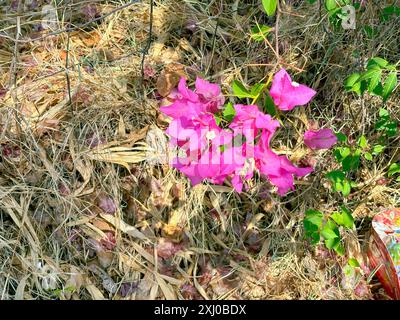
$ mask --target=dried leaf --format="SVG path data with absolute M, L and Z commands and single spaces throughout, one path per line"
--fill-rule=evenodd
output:
M 111 264 L 113 260 L 113 253 L 114 252 L 102 250 L 104 251 L 98 251 L 97 254 L 98 260 L 101 266 L 105 269 L 107 269 Z
M 124 147 L 108 147 L 109 144 L 94 148 L 89 152 L 87 153 L 88 157 L 94 160 L 108 162 L 121 165 L 125 167 L 129 172 L 129 163 L 138 163 L 146 160 L 148 153 L 152 151 L 143 143 L 135 147 L 130 148 Z
M 103 194 L 99 196 L 98 201 L 98 206 L 107 214 L 114 215 L 117 210 L 117 207 L 115 203 L 114 199 L 107 195 Z
M 100 214 L 101 217 L 105 220 L 112 224 L 115 228 L 131 236 L 142 240 L 146 240 L 147 238 L 145 235 L 136 228 L 130 225 L 129 225 L 120 219 L 116 217 L 109 215 L 104 214 Z
M 168 96 L 171 92 L 178 84 L 181 77 L 186 77 L 183 65 L 176 63 L 172 63 L 165 66 L 157 80 L 157 84 L 156 84 L 158 92 L 162 97 Z

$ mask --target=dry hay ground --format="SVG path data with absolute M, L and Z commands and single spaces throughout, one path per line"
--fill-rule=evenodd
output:
M 229 186 L 217 187 L 204 184 L 193 188 L 173 169 L 156 161 L 166 142 L 162 132 L 168 122 L 159 114 L 157 89 L 168 90 L 184 72 L 192 81 L 197 74 L 222 84 L 224 93 L 229 95 L 232 79 L 239 79 L 250 85 L 262 79 L 276 66 L 276 57 L 267 43 L 250 41 L 249 30 L 257 22 L 273 25 L 274 18 L 267 18 L 262 12 L 258 1 L 233 1 L 155 0 L 152 42 L 145 60 L 145 78 L 141 73 L 141 53 L 149 41 L 149 1 L 135 3 L 73 31 L 42 38 L 47 31 L 37 31 L 38 18 L 14 1 L 7 3 L 0 15 L 0 59 L 0 140 L 2 151 L 0 164 L 0 299 L 174 299 L 364 299 L 385 297 L 376 282 L 370 283 L 366 292 L 360 296 L 344 286 L 342 268 L 347 261 L 320 248 L 313 248 L 304 238 L 301 220 L 306 209 L 313 208 L 326 212 L 337 210 L 343 198 L 331 192 L 323 174 L 336 166 L 330 150 L 311 154 L 302 144 L 302 134 L 311 123 L 344 131 L 355 140 L 361 130 L 373 141 L 379 100 L 366 95 L 361 98 L 343 91 L 342 81 L 349 73 L 359 70 L 368 58 L 378 55 L 394 63 L 399 61 L 399 19 L 379 24 L 376 1 L 370 1 L 360 23 L 378 27 L 378 37 L 369 40 L 362 29 L 333 31 L 323 10 L 304 1 L 285 1 L 279 23 L 279 50 L 282 63 L 298 80 L 315 88 L 319 94 L 310 105 L 285 115 L 285 126 L 274 141 L 274 148 L 297 162 L 311 159 L 318 162 L 315 173 L 297 182 L 297 190 L 282 198 L 278 197 L 264 181 L 257 181 L 248 191 L 237 195 Z M 360 257 L 364 253 L 371 217 L 382 208 L 399 204 L 399 184 L 392 180 L 384 180 L 389 161 L 399 160 L 397 137 L 374 163 L 363 163 L 356 179 L 358 185 L 346 202 L 357 220 L 357 229 L 345 234 L 347 256 Z M 57 29 L 80 25 L 94 18 L 108 13 L 124 4 L 114 1 L 78 2 L 58 2 Z M 387 106 L 394 117 L 399 120 L 399 90 Z M 274 34 L 269 40 L 275 48 Z M 150 131 L 152 139 L 144 139 Z

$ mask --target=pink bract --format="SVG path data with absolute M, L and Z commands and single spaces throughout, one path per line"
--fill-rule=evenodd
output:
M 275 105 L 277 105 L 280 110 L 291 110 L 297 106 L 302 106 L 306 104 L 313 98 L 316 93 L 314 90 L 304 85 L 293 82 L 289 74 L 282 68 L 279 72 L 275 74 L 272 83 L 270 94 L 274 101 Z
M 253 141 L 257 136 L 259 129 L 264 129 L 268 134 L 268 142 L 279 126 L 279 122 L 275 120 L 269 115 L 265 114 L 260 111 L 256 105 L 244 105 L 238 104 L 234 106 L 236 113 L 232 123 L 231 122 L 230 128 L 233 129 L 235 135 L 241 134 L 245 136 L 248 141 Z
M 304 142 L 309 148 L 314 149 L 328 149 L 332 147 L 337 141 L 337 137 L 334 132 L 330 129 L 326 128 L 328 129 L 322 129 L 318 131 L 313 131 L 309 130 L 304 133 Z
M 221 90 L 219 86 L 215 84 L 211 84 L 211 83 L 201 78 L 197 77 L 195 84 L 196 89 L 196 93 L 197 93 L 201 102 L 205 104 L 205 111 L 213 113 L 220 111 L 223 107 L 225 100 L 224 96 L 221 94 Z
M 260 111 L 257 105 L 246 105 L 238 104 L 234 106 L 235 116 L 227 129 L 223 129 L 217 125 L 215 118 L 213 114 L 221 111 L 225 100 L 218 85 L 200 78 L 196 79 L 194 91 L 188 88 L 185 79 L 181 78 L 177 89 L 170 94 L 169 99 L 173 101 L 171 105 L 160 107 L 161 111 L 172 118 L 166 133 L 170 136 L 170 145 L 179 152 L 173 160 L 172 166 L 188 177 L 193 185 L 206 181 L 216 184 L 223 184 L 228 178 L 236 191 L 240 192 L 248 186 L 247 182 L 252 178 L 257 170 L 278 188 L 278 195 L 283 195 L 294 188 L 294 176 L 301 177 L 313 171 L 312 167 L 299 168 L 292 164 L 286 157 L 275 154 L 270 147 L 270 142 L 280 123 L 269 115 Z M 271 90 L 271 94 L 276 105 L 282 110 L 289 110 L 298 105 L 304 105 L 315 95 L 315 91 L 303 85 L 298 85 L 292 82 L 289 75 L 283 69 L 275 75 Z M 316 137 L 310 137 L 314 146 L 320 146 L 320 140 Z
M 175 119 L 182 117 L 191 118 L 195 117 L 204 112 L 214 113 L 220 111 L 224 103 L 225 99 L 221 93 L 220 87 L 216 84 L 212 84 L 207 81 L 197 77 L 195 85 L 196 89 L 195 92 L 188 88 L 186 82 L 186 78 L 181 78 L 179 82 L 177 91 L 173 91 L 170 96 L 174 101 L 171 105 L 160 107 L 160 110 L 165 114 Z
M 255 152 L 256 156 L 256 162 L 257 166 L 261 173 L 268 177 L 271 183 L 278 188 L 278 194 L 282 196 L 286 194 L 290 190 L 294 190 L 294 175 L 300 177 L 304 176 L 312 172 L 314 170 L 311 167 L 299 168 L 295 166 L 284 156 L 279 156 L 269 149 L 263 150 L 257 147 Z

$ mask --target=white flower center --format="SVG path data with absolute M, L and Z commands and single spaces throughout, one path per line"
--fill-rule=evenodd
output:
M 208 140 L 212 140 L 216 137 L 216 133 L 213 131 L 208 131 L 206 135 L 206 137 Z
M 292 86 L 297 87 L 299 86 L 299 83 L 293 81 L 292 84 Z

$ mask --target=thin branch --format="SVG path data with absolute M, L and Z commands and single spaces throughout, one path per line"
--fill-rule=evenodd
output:
M 143 85 L 145 74 L 144 66 L 145 62 L 145 58 L 150 48 L 152 40 L 153 26 L 153 13 L 154 1 L 152 0 L 150 0 L 150 9 L 149 32 L 147 42 L 145 48 L 143 49 L 141 63 L 141 83 L 142 87 Z M 144 91 L 143 93 L 143 98 L 144 96 Z
M 277 10 L 275 26 L 275 52 L 279 63 L 280 58 L 279 51 L 279 29 L 280 15 L 281 13 L 280 8 L 279 1 L 277 1 Z
M 70 106 L 72 114 L 73 114 L 72 100 L 71 93 L 71 86 L 69 74 L 69 60 L 70 42 L 70 34 L 71 33 L 67 32 L 67 43 L 66 52 L 65 71 L 67 85 L 68 97 L 68 105 Z

